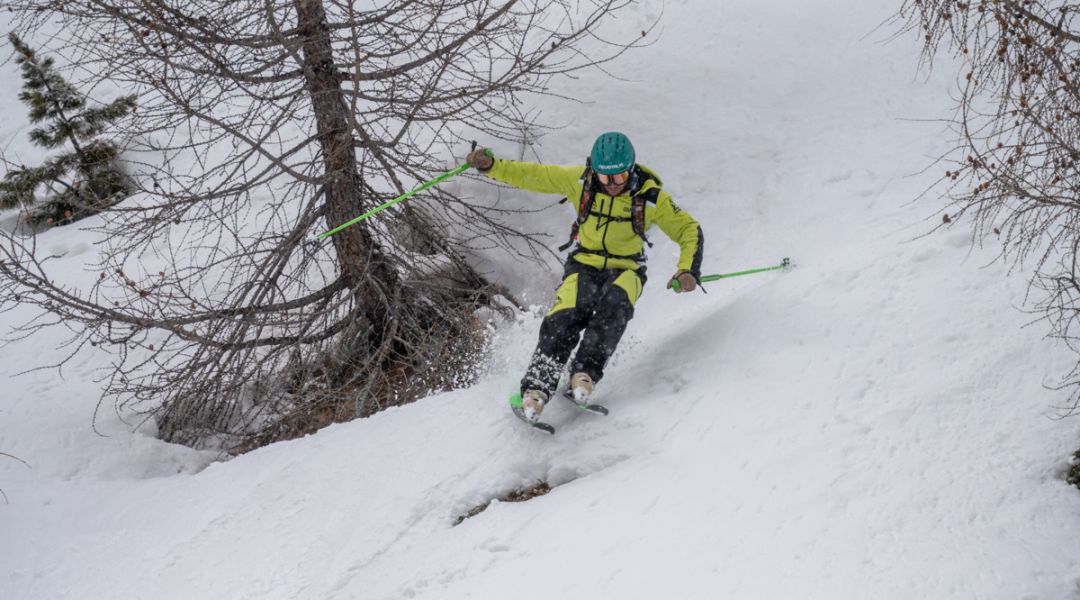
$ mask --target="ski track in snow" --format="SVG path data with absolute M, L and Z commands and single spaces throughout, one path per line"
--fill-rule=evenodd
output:
M 559 430 L 553 438 L 520 426 L 505 405 L 536 340 L 537 313 L 500 328 L 497 357 L 481 383 L 219 463 L 211 455 L 159 443 L 149 425 L 134 433 L 105 405 L 91 431 L 100 355 L 82 355 L 58 378 L 53 370 L 11 379 L 0 405 L 0 449 L 28 461 L 32 469 L 0 457 L 0 485 L 11 501 L 0 509 L 0 598 L 298 598 L 343 599 L 546 598 L 1080 598 L 1080 495 L 1061 480 L 1077 441 L 1075 421 L 1052 421 L 1058 396 L 1041 388 L 1068 369 L 1072 357 L 1019 311 L 1024 283 L 991 263 L 994 248 L 972 250 L 963 223 L 927 237 L 936 202 L 909 203 L 930 181 L 914 174 L 940 149 L 941 127 L 898 120 L 942 116 L 951 84 L 940 76 L 915 79 L 916 45 L 904 38 L 882 46 L 870 32 L 889 14 L 853 3 L 704 4 L 668 1 L 660 43 L 629 57 L 644 64 L 627 83 L 589 76 L 574 82 L 575 93 L 596 103 L 551 105 L 548 117 L 568 127 L 550 134 L 537 150 L 550 162 L 574 162 L 601 129 L 623 129 L 637 142 L 641 161 L 659 170 L 678 202 L 704 224 L 709 272 L 763 266 L 790 255 L 796 269 L 709 284 L 709 293 L 675 296 L 662 288 L 678 249 L 655 230 L 646 294 L 595 399 L 612 409 L 609 417 L 585 414 L 558 400 L 543 415 Z M 52 232 L 42 237 L 78 280 L 94 252 L 90 233 Z M 4 371 L 13 373 L 44 363 L 62 339 L 59 333 L 4 348 Z M 523 503 L 499 502 L 454 528 L 458 514 L 541 479 L 554 486 L 550 493 Z M 659 11 L 645 8 L 625 16 L 629 32 L 645 26 Z M 550 231 L 563 232 L 567 214 L 547 212 Z M 549 284 L 552 276 L 527 265 L 532 279 Z M 4 126 L 3 145 L 24 132 Z

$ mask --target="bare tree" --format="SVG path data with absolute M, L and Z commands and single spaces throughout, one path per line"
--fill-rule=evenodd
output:
M 979 240 L 992 235 L 1000 238 L 1002 259 L 1015 265 L 1033 268 L 1032 290 L 1040 293 L 1034 304 L 1051 327 L 1051 333 L 1080 355 L 1080 272 L 1077 253 L 1080 248 L 1080 31 L 1077 26 L 1080 3 L 1026 0 L 959 1 L 953 0 L 908 0 L 899 13 L 909 28 L 921 30 L 925 36 L 924 61 L 928 66 L 943 52 L 955 56 L 962 68 L 954 123 L 959 145 L 945 160 L 952 162 L 939 184 L 950 201 L 942 226 L 957 218 L 968 217 Z M 1080 360 L 1072 372 L 1066 375 L 1060 388 L 1073 391 L 1065 411 L 1070 414 L 1080 407 Z
M 109 212 L 100 227 L 104 242 L 97 284 L 86 290 L 69 289 L 54 280 L 32 240 L 9 235 L 0 248 L 0 303 L 35 303 L 53 317 L 28 322 L 19 332 L 25 336 L 56 322 L 73 329 L 72 353 L 90 343 L 117 355 L 105 392 L 119 404 L 155 416 L 164 439 L 197 446 L 215 442 L 237 451 L 415 399 L 428 391 L 464 383 L 484 344 L 484 329 L 474 316 L 477 305 L 497 305 L 504 292 L 469 265 L 473 250 L 496 246 L 528 258 L 544 251 L 535 235 L 508 226 L 498 205 L 439 190 L 342 231 L 318 248 L 303 240 L 351 218 L 446 168 L 436 157 L 463 153 L 461 133 L 468 128 L 511 141 L 521 132 L 524 95 L 547 93 L 550 78 L 597 66 L 642 42 L 644 31 L 625 42 L 602 42 L 597 35 L 630 0 L 577 2 L 568 0 L 396 0 L 377 3 L 322 0 L 68 0 L 3 3 L 19 15 L 21 28 L 31 30 L 50 19 L 63 27 L 50 43 L 84 73 L 103 76 L 138 95 L 138 111 L 125 123 L 127 169 L 140 187 L 134 199 Z

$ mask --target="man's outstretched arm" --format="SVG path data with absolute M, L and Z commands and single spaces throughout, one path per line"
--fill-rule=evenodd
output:
M 467 162 L 489 177 L 517 188 L 533 192 L 575 196 L 580 193 L 580 177 L 584 169 L 584 166 L 569 166 L 543 165 L 536 163 L 515 161 L 495 158 L 486 154 L 487 148 L 478 148 L 469 154 Z

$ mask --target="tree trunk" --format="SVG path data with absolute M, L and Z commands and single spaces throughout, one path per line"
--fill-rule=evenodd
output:
M 334 65 L 332 44 L 322 0 L 294 0 L 302 45 L 303 71 L 312 103 L 325 170 L 323 187 L 327 208 L 327 224 L 332 227 L 349 220 L 362 212 L 363 205 L 361 198 L 362 181 L 356 164 L 355 141 L 351 133 L 348 104 L 341 89 L 343 77 Z M 398 286 L 397 275 L 380 248 L 362 223 L 338 232 L 331 237 L 342 274 L 348 286 L 354 290 L 354 297 L 367 321 L 363 326 L 368 351 L 378 347 L 382 342 L 382 333 L 389 318 L 386 295 L 370 290 L 373 285 L 391 291 Z

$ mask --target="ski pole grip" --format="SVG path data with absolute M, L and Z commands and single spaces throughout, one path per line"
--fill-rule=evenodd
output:
M 493 152 L 490 148 L 486 149 L 484 154 L 489 157 L 494 158 Z M 470 151 L 474 151 L 478 145 L 477 141 L 473 140 L 472 139 Z

